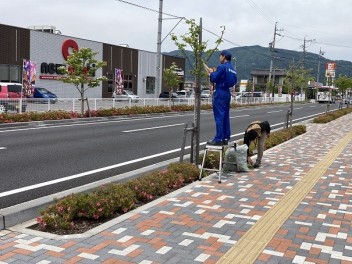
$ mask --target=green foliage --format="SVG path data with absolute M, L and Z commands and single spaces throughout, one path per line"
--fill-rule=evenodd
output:
M 352 77 L 349 77 L 345 75 L 339 75 L 339 76 L 335 81 L 335 85 L 339 90 L 342 94 L 346 94 L 345 93 L 347 89 L 352 87 Z
M 54 204 L 49 206 L 41 212 L 41 216 L 36 219 L 42 230 L 74 230 L 78 221 L 82 219 L 91 220 L 107 219 L 127 212 L 134 208 L 136 204 L 143 204 L 153 200 L 198 179 L 199 171 L 198 167 L 192 164 L 185 163 L 170 164 L 165 170 L 159 170 L 129 181 L 123 184 L 111 184 L 101 187 L 91 193 L 73 194 L 59 200 L 54 200 Z
M 79 210 L 79 203 L 81 195 L 71 195 L 63 199 L 58 201 L 53 205 L 51 205 L 46 209 L 41 212 L 41 217 L 37 217 L 37 221 L 41 228 L 56 229 L 70 229 L 74 228 L 74 222 L 73 220 L 77 214 Z
M 204 168 L 211 168 L 209 169 L 219 168 L 220 156 L 218 152 L 209 152 L 209 153 L 206 157 L 204 163 Z M 203 154 L 201 155 L 200 155 L 198 163 L 200 164 L 202 161 L 204 157 L 204 154 Z
M 293 138 L 306 132 L 306 127 L 303 125 L 295 125 L 297 126 L 293 126 L 290 128 L 284 129 L 277 131 L 271 133 L 270 137 L 266 140 L 265 144 L 265 148 L 268 149 L 270 148 L 278 145 Z
M 343 108 L 345 109 L 337 110 L 332 112 L 328 112 L 327 114 L 320 115 L 313 119 L 313 123 L 327 123 L 336 119 L 352 112 L 352 108 Z
M 314 79 L 311 75 L 311 71 L 309 70 L 305 70 L 304 68 L 300 67 L 296 67 L 295 65 L 291 65 L 289 69 L 286 73 L 286 75 L 284 81 L 283 92 L 286 93 L 290 93 L 294 91 L 300 91 L 301 89 L 304 90 L 308 88 L 308 82 L 314 80 Z
M 77 87 L 82 84 L 86 84 L 90 87 L 94 87 L 98 86 L 101 81 L 107 81 L 107 78 L 105 76 L 99 77 L 94 77 L 97 70 L 101 68 L 106 65 L 106 62 L 99 61 L 94 58 L 97 53 L 92 51 L 92 49 L 88 48 L 81 48 L 79 51 L 73 50 L 73 52 L 67 59 L 67 63 L 68 67 L 63 66 L 58 69 L 62 73 L 66 75 L 59 79 L 65 83 L 69 83 L 73 84 Z
M 170 164 L 167 168 L 170 172 L 173 172 L 177 174 L 181 174 L 185 183 L 190 183 L 198 179 L 199 175 L 199 169 L 194 164 L 188 163 L 172 163 L 174 164 Z
M 205 41 L 200 42 L 201 29 L 200 25 L 197 25 L 194 19 L 189 19 L 191 20 L 186 20 L 186 23 L 189 27 L 189 31 L 185 34 L 178 37 L 174 34 L 171 34 L 171 38 L 180 51 L 184 56 L 188 62 L 191 67 L 190 70 L 191 75 L 196 76 L 200 75 L 206 78 L 206 75 L 203 69 L 203 61 L 207 62 L 214 52 L 218 50 L 218 46 L 224 41 L 222 40 L 225 28 L 224 26 L 221 32 L 221 36 L 215 42 L 215 47 L 207 50 L 208 42 L 203 42 Z M 202 54 L 208 54 L 208 58 L 204 60 L 202 58 Z M 191 56 L 188 56 L 188 53 L 186 51 L 187 48 L 191 49 Z
M 81 95 L 81 114 L 83 117 L 84 111 L 84 93 L 88 88 L 97 87 L 101 81 L 108 81 L 107 77 L 103 76 L 99 77 L 95 77 L 96 71 L 102 67 L 106 66 L 106 62 L 99 61 L 94 58 L 97 53 L 92 51 L 92 49 L 88 48 L 82 48 L 78 51 L 73 49 L 73 53 L 67 58 L 67 66 L 69 67 L 63 66 L 59 67 L 60 72 L 65 75 L 59 79 L 61 81 L 65 83 L 69 83 L 73 84 Z M 87 85 L 87 88 L 84 87 Z
M 3 123 L 27 122 L 35 121 L 54 120 L 68 119 L 77 118 L 79 117 L 79 114 L 75 112 L 59 111 L 48 111 L 46 112 L 29 112 L 18 114 L 0 114 L 0 124 Z
M 169 88 L 170 92 L 170 99 L 171 97 L 171 92 L 174 89 L 178 90 L 177 89 L 179 85 L 180 81 L 180 79 L 178 75 L 176 69 L 177 71 L 178 66 L 177 66 L 174 61 L 170 67 L 165 69 L 164 72 L 163 76 L 164 82 L 167 88 Z

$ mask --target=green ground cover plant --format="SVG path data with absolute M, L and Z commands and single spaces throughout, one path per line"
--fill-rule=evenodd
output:
M 73 194 L 58 200 L 54 200 L 53 204 L 42 210 L 37 220 L 38 225 L 33 228 L 45 231 L 60 234 L 81 233 L 87 230 L 87 228 L 123 214 L 139 206 L 165 195 L 186 185 L 198 179 L 199 175 L 199 169 L 196 165 L 188 163 L 175 163 L 162 170 L 158 170 L 138 178 L 133 179 L 123 183 L 113 183 L 100 187 L 92 192 Z
M 329 112 L 325 114 L 320 115 L 313 119 L 313 123 L 327 123 L 332 121 L 336 119 L 352 112 L 352 108 L 350 106 L 349 108 L 345 108 L 338 110 L 330 112 Z
M 56 111 L 38 112 L 27 112 L 19 114 L 17 113 L 10 113 L 0 114 L 0 124 L 6 123 L 29 122 L 36 121 L 55 120 L 72 119 L 94 117 L 104 117 L 134 115 L 142 114 L 165 113 L 177 112 L 194 111 L 194 105 L 181 104 L 180 105 L 164 106 L 136 106 L 121 108 L 114 108 L 102 109 L 86 111 L 83 117 L 77 112 L 72 112 L 60 110 Z M 258 106 L 255 104 L 242 104 L 232 103 L 231 106 L 233 108 L 254 106 Z M 210 104 L 201 104 L 201 110 L 212 110 L 212 105 Z M 263 105 L 270 105 L 269 104 L 260 104 Z

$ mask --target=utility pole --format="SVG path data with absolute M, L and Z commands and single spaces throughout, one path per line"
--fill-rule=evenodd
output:
M 269 73 L 268 83 L 270 84 L 271 81 L 274 64 L 275 56 L 274 57 L 275 49 L 276 35 L 281 35 L 276 31 L 283 31 L 283 29 L 278 30 L 277 27 L 277 23 L 279 22 L 276 22 L 275 25 L 273 40 L 270 44 L 269 42 L 269 46 L 271 54 L 270 68 Z M 274 97 L 274 96 L 275 78 L 274 76 L 273 80 L 272 91 L 272 97 Z
M 306 66 L 306 58 L 307 54 L 306 53 L 306 43 L 309 42 L 313 42 L 316 40 L 314 39 L 306 40 L 306 35 L 304 38 L 304 42 L 302 46 L 301 46 L 303 49 L 303 57 L 302 62 L 303 66 L 303 70 L 305 70 Z M 303 93 L 303 87 L 301 87 L 301 96 Z
M 162 35 L 162 18 L 163 4 L 163 0 L 159 0 L 159 8 L 158 27 L 157 46 L 157 65 L 156 69 L 157 73 L 156 80 L 156 87 L 155 91 L 157 95 L 159 95 L 161 91 L 161 55 Z
M 318 60 L 318 64 L 317 77 L 317 82 L 319 82 L 320 74 L 320 62 L 321 56 L 322 56 L 326 53 L 320 49 L 322 48 L 320 48 Z
M 304 42 L 302 46 L 301 46 L 303 49 L 303 57 L 302 59 L 303 69 L 305 69 L 306 59 L 307 56 L 306 51 L 307 51 L 306 48 L 306 43 L 309 42 L 314 42 L 317 40 L 313 39 L 307 40 L 306 37 L 306 35 L 304 38 Z

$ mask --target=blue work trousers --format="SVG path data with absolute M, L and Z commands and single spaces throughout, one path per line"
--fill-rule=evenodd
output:
M 230 107 L 231 95 L 228 89 L 217 89 L 214 94 L 213 99 L 213 109 L 214 117 L 216 125 L 216 134 L 213 140 L 217 142 L 224 140 L 228 140 L 230 139 L 231 131 L 230 126 L 229 111 Z

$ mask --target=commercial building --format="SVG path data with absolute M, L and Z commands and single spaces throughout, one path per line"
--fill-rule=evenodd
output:
M 157 54 L 152 52 L 144 51 L 121 46 L 57 34 L 53 31 L 39 30 L 35 28 L 29 29 L 0 24 L 0 33 L 1 37 L 0 46 L 0 82 L 21 82 L 23 59 L 30 60 L 36 63 L 36 77 L 35 86 L 45 88 L 56 94 L 61 98 L 79 98 L 79 93 L 72 84 L 66 84 L 58 80 L 60 75 L 56 68 L 66 64 L 66 58 L 68 54 L 72 53 L 73 48 L 78 49 L 82 47 L 89 48 L 98 53 L 95 58 L 99 61 L 107 61 L 107 66 L 96 72 L 96 76 L 107 76 L 110 81 L 101 83 L 98 87 L 88 89 L 85 95 L 90 98 L 111 98 L 114 90 L 115 69 L 120 69 L 123 79 L 124 89 L 128 89 L 143 98 L 153 98 L 158 97 L 163 87 L 156 87 L 156 79 L 158 75 L 157 68 Z M 179 68 L 180 84 L 180 89 L 182 89 L 184 82 L 184 76 L 185 62 L 184 58 L 162 55 L 162 67 L 160 70 L 161 77 L 165 68 L 169 68 L 174 61 Z

